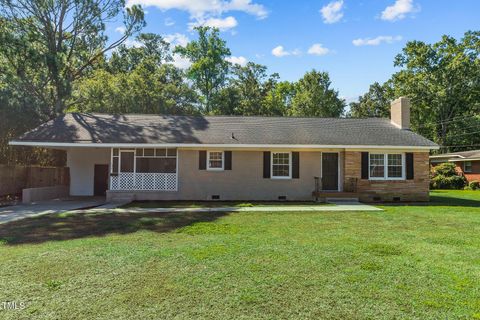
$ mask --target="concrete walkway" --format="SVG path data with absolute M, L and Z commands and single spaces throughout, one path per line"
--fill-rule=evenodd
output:
M 30 204 L 23 204 L 4 207 L 0 207 L 0 224 L 17 220 L 27 218 L 53 213 L 58 213 L 78 209 L 96 207 L 105 203 L 105 198 L 101 197 L 69 197 L 69 198 L 35 202 Z
M 170 212 L 178 213 L 185 212 L 270 212 L 274 211 L 278 212 L 297 211 L 322 212 L 331 211 L 339 212 L 354 211 L 383 211 L 383 209 L 357 202 L 344 202 L 333 205 L 302 205 L 264 206 L 242 207 L 207 207 L 185 208 L 116 208 L 110 209 L 98 207 L 86 210 L 79 210 L 75 212 L 82 213 L 127 213 Z
M 333 205 L 289 205 L 267 206 L 239 207 L 213 207 L 181 208 L 118 208 L 126 203 L 105 203 L 104 198 L 92 197 L 70 197 L 72 198 L 37 202 L 37 203 L 18 205 L 0 208 L 0 224 L 27 218 L 35 217 L 48 214 L 65 212 L 75 210 L 76 213 L 84 214 L 99 213 L 127 213 L 172 212 L 176 213 L 187 212 L 268 212 L 276 211 L 277 212 L 298 211 L 320 212 L 331 211 L 340 212 L 363 211 L 382 211 L 382 209 L 357 202 L 338 202 Z

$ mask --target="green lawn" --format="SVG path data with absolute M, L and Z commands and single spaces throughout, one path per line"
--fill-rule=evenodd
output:
M 0 319 L 279 319 L 323 319 L 480 319 L 480 192 L 464 191 L 433 191 L 431 204 L 386 205 L 383 212 L 347 212 L 217 213 L 65 215 L 46 216 L 0 226 L 0 301 L 26 302 L 26 310 L 0 311 Z

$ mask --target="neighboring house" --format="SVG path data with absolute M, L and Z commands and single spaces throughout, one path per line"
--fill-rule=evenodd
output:
M 441 154 L 430 156 L 430 162 L 432 166 L 434 166 L 440 163 L 448 162 L 452 162 L 456 165 L 456 169 L 460 174 L 464 175 L 468 182 L 475 181 L 480 181 L 480 150 L 474 150 L 470 151 L 458 152 Z
M 108 199 L 171 200 L 311 200 L 313 196 L 330 196 L 353 195 L 364 201 L 427 201 L 429 192 L 429 150 L 439 148 L 436 144 L 409 130 L 410 118 L 410 104 L 407 98 L 399 98 L 392 103 L 392 119 L 371 118 L 367 119 L 218 116 L 110 115 L 70 113 L 48 122 L 12 141 L 10 145 L 33 146 L 67 150 L 67 165 L 70 169 L 70 195 L 101 195 L 106 193 Z

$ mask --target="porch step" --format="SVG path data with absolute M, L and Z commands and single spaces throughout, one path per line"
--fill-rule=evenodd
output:
M 118 198 L 116 197 L 110 200 L 112 201 L 109 202 L 115 202 L 113 203 L 122 202 L 120 203 L 130 202 L 134 201 L 134 197 L 133 196 L 131 197 L 118 197 Z
M 343 202 L 359 202 L 359 198 L 357 197 L 328 197 L 324 199 L 326 200 L 324 201 L 329 202 L 336 202 L 334 203 Z
M 111 203 L 127 203 L 131 202 L 135 200 L 135 196 L 132 194 L 120 193 L 116 193 L 114 192 L 109 194 L 107 198 Z

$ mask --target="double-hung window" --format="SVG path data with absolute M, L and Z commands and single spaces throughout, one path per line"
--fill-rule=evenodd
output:
M 369 156 L 369 178 L 372 180 L 401 180 L 405 179 L 405 167 L 404 154 L 397 153 L 389 154 L 378 154 L 371 153 Z
M 385 177 L 385 155 L 383 154 L 370 154 L 369 169 L 370 174 L 370 178 L 378 178 L 380 179 Z
M 271 170 L 272 174 L 271 177 L 277 179 L 287 179 L 291 178 L 291 152 L 271 152 Z
M 222 151 L 208 151 L 207 168 L 209 170 L 224 170 L 224 152 Z
M 464 164 L 464 172 L 467 173 L 471 173 L 472 171 L 472 162 L 470 161 L 465 161 Z

